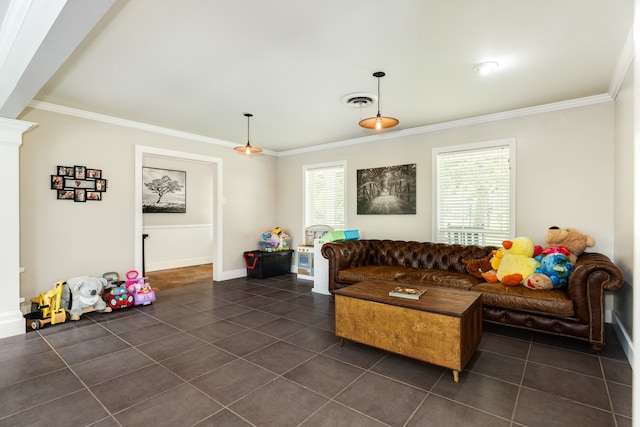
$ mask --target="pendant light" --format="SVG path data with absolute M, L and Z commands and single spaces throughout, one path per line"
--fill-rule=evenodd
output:
M 253 153 L 258 153 L 263 151 L 262 149 L 255 147 L 251 146 L 250 141 L 250 132 L 249 121 L 253 114 L 249 113 L 245 113 L 244 116 L 247 117 L 247 144 L 244 146 L 240 146 L 234 147 L 234 150 L 241 152 L 243 152 L 247 155 L 251 155 Z
M 364 119 L 359 122 L 360 126 L 365 128 L 379 130 L 393 127 L 398 125 L 399 121 L 394 118 L 381 116 L 380 111 L 380 78 L 385 76 L 385 72 L 379 71 L 372 74 L 378 79 L 378 111 L 376 116 Z

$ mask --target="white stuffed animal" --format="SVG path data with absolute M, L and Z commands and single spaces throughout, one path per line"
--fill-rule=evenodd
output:
M 67 280 L 67 285 L 71 293 L 71 297 L 70 320 L 79 320 L 81 316 L 87 308 L 92 308 L 97 311 L 102 312 L 111 312 L 112 310 L 101 297 L 102 291 L 107 284 L 107 280 L 103 278 L 84 276 L 71 278 Z

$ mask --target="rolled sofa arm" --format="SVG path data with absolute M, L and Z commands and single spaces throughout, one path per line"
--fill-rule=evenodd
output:
M 321 253 L 324 258 L 328 259 L 329 289 L 332 294 L 335 289 L 342 287 L 338 282 L 338 272 L 348 268 L 367 264 L 369 255 L 370 240 L 354 240 L 350 241 L 326 243 L 322 246 Z
M 594 321 L 596 319 L 603 319 L 604 307 L 604 291 L 612 291 L 622 288 L 624 281 L 624 276 L 621 270 L 604 255 L 597 253 L 583 253 L 578 258 L 569 279 L 567 291 L 574 304 L 576 316 L 584 322 Z M 598 325 L 594 324 L 592 328 L 603 328 L 602 324 Z

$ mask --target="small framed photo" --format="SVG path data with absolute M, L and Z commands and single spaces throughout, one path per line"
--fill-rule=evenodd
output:
M 99 192 L 105 192 L 107 189 L 107 181 L 104 179 L 96 179 L 95 182 L 95 190 Z
M 74 177 L 75 175 L 75 171 L 74 167 L 66 166 L 57 166 L 57 175 L 61 176 Z
M 64 187 L 64 180 L 62 176 L 56 175 L 51 175 L 51 189 L 56 190 L 62 190 Z
M 78 188 L 74 189 L 74 201 L 77 202 L 86 202 L 87 193 L 86 189 L 82 188 Z
M 86 177 L 86 167 L 84 166 L 74 166 L 74 177 L 75 179 L 84 180 Z
M 102 198 L 102 192 L 94 191 L 87 191 L 86 194 L 86 200 L 91 201 L 100 201 Z
M 66 190 L 62 189 L 64 190 L 58 190 L 57 193 L 57 199 L 62 200 L 74 200 L 75 196 L 75 194 L 74 190 Z
M 86 179 L 96 179 L 101 178 L 102 171 L 98 169 L 86 169 Z

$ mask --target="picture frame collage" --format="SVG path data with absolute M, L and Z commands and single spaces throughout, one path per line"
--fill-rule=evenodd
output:
M 56 198 L 59 200 L 72 200 L 75 202 L 102 201 L 103 193 L 107 191 L 108 181 L 102 176 L 102 170 L 75 165 L 76 166 L 57 166 L 56 174 L 51 176 L 51 189 L 56 191 Z

